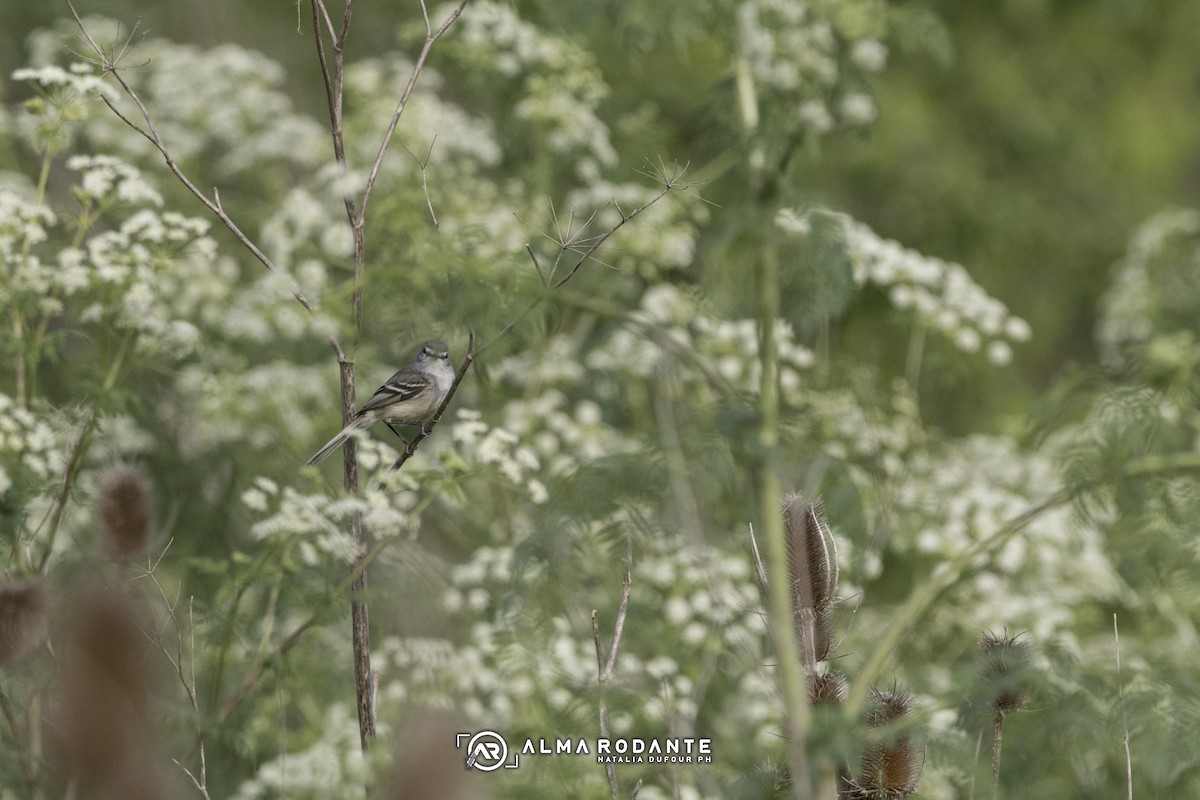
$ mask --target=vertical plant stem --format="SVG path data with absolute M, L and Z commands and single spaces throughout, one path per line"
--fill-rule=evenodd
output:
M 11 326 L 13 347 L 14 393 L 19 406 L 27 408 L 31 402 L 27 394 L 26 377 L 26 367 L 23 317 L 14 304 L 11 310 Z
M 996 800 L 999 796 L 999 776 L 1002 746 L 1004 713 L 997 709 L 994 716 L 993 727 L 993 749 L 992 772 L 992 800 Z
M 28 749 L 30 762 L 32 766 L 32 777 L 31 800 L 42 800 L 45 796 L 41 773 L 44 754 L 43 729 L 42 689 L 33 693 L 28 702 L 26 718 L 29 736 L 29 745 Z
M 349 532 L 359 548 L 354 563 L 351 590 L 352 643 L 357 706 L 360 732 L 360 742 L 364 752 L 368 751 L 376 736 L 375 705 L 372 695 L 369 612 L 366 594 L 368 585 L 366 563 L 369 547 L 368 537 L 360 514 L 354 513 L 349 522 Z M 338 357 L 342 391 L 343 424 L 348 424 L 355 411 L 354 363 L 339 351 Z M 344 487 L 349 494 L 357 495 L 359 491 L 359 476 L 355 441 L 351 438 L 344 447 Z
M 613 673 L 629 606 L 631 590 L 632 544 L 630 550 L 623 582 L 622 596 L 607 656 L 601 641 L 597 610 L 593 609 L 591 617 L 594 647 L 596 655 L 599 693 L 598 706 L 599 727 L 601 738 L 609 739 L 609 732 L 606 699 L 607 684 Z M 619 787 L 613 765 L 606 762 L 605 771 L 610 790 L 612 800 L 619 800 Z M 634 798 L 640 790 L 640 780 L 632 793 Z
M 758 292 L 759 354 L 761 370 L 758 481 L 760 496 L 759 511 L 764 532 L 767 560 L 769 621 L 777 657 L 777 671 L 784 701 L 785 735 L 794 796 L 799 800 L 813 797 L 806 752 L 806 741 L 810 723 L 803 672 L 793 627 L 793 617 L 782 506 L 783 495 L 778 476 L 779 462 L 778 441 L 779 407 L 778 355 L 775 331 L 779 305 L 778 291 L 777 254 L 768 235 L 758 261 Z
M 924 324 L 917 322 L 911 333 L 906 357 L 905 370 L 906 379 L 913 391 L 916 392 L 919 386 L 920 375 L 927 330 Z
M 1123 732 L 1123 742 L 1126 765 L 1127 800 L 1133 800 L 1134 794 L 1132 772 L 1132 762 L 1130 746 L 1130 738 L 1126 708 L 1124 704 L 1123 685 L 1123 679 L 1121 673 L 1119 634 L 1117 616 L 1114 612 L 1113 618 L 1114 626 L 1114 638 L 1119 696 L 1119 703 L 1121 708 Z
M 360 514 L 355 512 L 348 522 L 348 531 L 357 546 L 350 587 L 351 605 L 351 635 L 360 744 L 364 753 L 369 749 L 376 736 L 375 682 L 371 666 L 367 565 L 370 541 Z M 347 168 L 342 121 L 344 90 L 344 55 L 353 6 L 352 0 L 345 0 L 340 29 L 335 27 L 322 0 L 312 0 L 313 33 L 325 88 L 335 160 L 345 175 Z M 343 197 L 354 243 L 354 281 L 351 303 L 351 320 L 353 335 L 352 353 L 356 352 L 362 331 L 365 266 L 365 207 L 356 210 L 352 197 L 347 193 Z M 355 412 L 356 401 L 354 362 L 335 340 L 333 344 L 339 368 L 343 425 L 348 424 Z M 359 495 L 359 480 L 356 444 L 351 438 L 343 449 L 344 487 L 349 495 Z M 331 38 L 333 57 L 332 69 L 325 52 L 323 27 Z M 368 781 L 366 792 L 370 797 L 371 787 Z

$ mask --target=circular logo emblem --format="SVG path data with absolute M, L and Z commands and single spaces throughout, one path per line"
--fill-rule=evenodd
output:
M 495 732 L 486 730 L 475 733 L 468 742 L 467 749 L 468 756 L 466 764 L 468 770 L 472 768 L 487 772 L 493 771 L 503 766 L 508 756 L 508 748 L 506 740 Z

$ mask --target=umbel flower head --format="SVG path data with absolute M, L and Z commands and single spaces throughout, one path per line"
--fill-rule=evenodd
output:
M 143 554 L 148 548 L 151 537 L 151 517 L 152 495 L 150 481 L 140 469 L 131 465 L 119 464 L 106 470 L 100 477 L 96 501 L 96 513 L 101 545 L 105 551 L 111 555 L 124 560 L 135 558 Z

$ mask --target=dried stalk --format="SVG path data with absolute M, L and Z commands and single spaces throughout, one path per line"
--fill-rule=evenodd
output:
M 604 694 L 607 683 L 614 671 L 618 651 L 628 611 L 631 589 L 631 555 L 623 579 L 622 596 L 607 656 L 605 655 L 600 633 L 598 619 L 598 613 L 594 608 L 591 616 L 593 636 L 597 662 L 600 693 L 598 708 L 600 735 L 605 738 L 609 737 L 607 710 Z M 619 788 L 613 764 L 605 764 L 605 770 L 611 793 L 612 800 L 619 800 Z M 632 797 L 636 798 L 640 788 L 640 781 L 633 791 Z

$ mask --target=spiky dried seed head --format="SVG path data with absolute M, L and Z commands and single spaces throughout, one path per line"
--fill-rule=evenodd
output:
M 1025 707 L 1029 701 L 1028 693 L 1025 689 L 1031 657 L 1031 646 L 1018 634 L 1010 634 L 1006 628 L 1000 636 L 989 631 L 981 634 L 978 658 L 981 676 L 988 687 L 989 705 L 995 711 L 1002 713 L 1017 711 Z
M 847 684 L 843 674 L 835 670 L 811 675 L 809 679 L 809 690 L 810 706 L 840 706 L 844 703 L 847 693 Z
M 870 695 L 870 702 L 866 714 L 866 722 L 873 727 L 880 727 L 896 721 L 909 714 L 912 710 L 914 702 L 912 694 L 903 688 L 894 685 L 891 690 L 872 689 Z
M 811 619 L 813 644 L 816 662 L 828 660 L 832 644 L 830 629 L 831 611 L 835 604 L 839 574 L 838 569 L 836 542 L 825 520 L 819 503 L 805 501 L 801 495 L 792 492 L 785 497 L 784 511 L 788 569 L 797 634 L 803 643 L 806 635 L 804 629 Z
M 48 624 L 49 602 L 46 590 L 39 581 L 21 581 L 0 586 L 0 665 L 16 661 L 28 655 L 45 639 Z
M 922 770 L 922 754 L 908 734 L 901 734 L 889 743 L 869 746 L 864 752 L 857 781 L 853 781 L 850 797 L 868 800 L 903 798 L 915 793 Z
M 901 732 L 886 741 L 870 744 L 864 750 L 857 779 L 852 782 L 848 797 L 866 799 L 907 797 L 915 791 L 922 771 L 922 753 L 908 733 Z M 909 714 L 913 707 L 913 696 L 898 686 L 889 691 L 872 690 L 870 705 L 866 714 L 866 721 L 872 727 L 882 727 L 896 721 Z
M 132 559 L 144 554 L 148 548 L 151 537 L 152 494 L 150 481 L 141 469 L 127 464 L 118 464 L 107 469 L 100 477 L 96 500 L 96 511 L 101 543 L 105 551 L 120 559 Z

